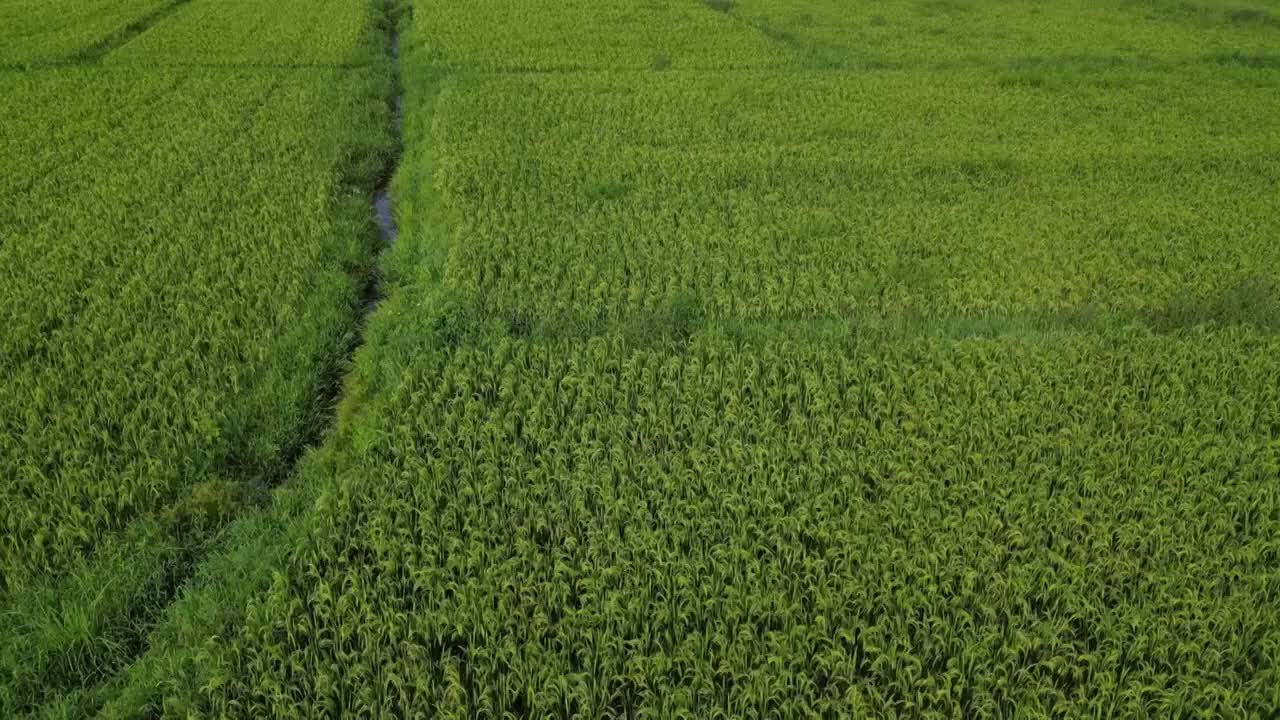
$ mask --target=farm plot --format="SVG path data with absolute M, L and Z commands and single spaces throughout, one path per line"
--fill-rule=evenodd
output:
M 340 436 L 300 474 L 286 508 L 257 521 L 204 571 L 159 627 L 148 652 L 103 699 L 107 718 L 156 707 L 175 715 L 247 717 L 293 715 L 660 717 L 1155 716 L 1199 709 L 1213 715 L 1266 716 L 1279 708 L 1277 611 L 1280 438 L 1273 178 L 1279 146 L 1265 71 L 1143 70 L 1040 84 L 964 69 L 856 74 L 771 68 L 672 72 L 640 69 L 644 51 L 614 53 L 609 18 L 581 45 L 546 46 L 505 66 L 462 54 L 453 30 L 512 22 L 495 5 L 418 7 L 409 47 L 406 151 L 395 184 L 401 235 L 381 266 L 391 294 L 373 316 L 344 395 Z M 569 12 L 523 15 L 530 38 L 573 27 Z
M 308 428 L 320 379 L 348 344 L 358 275 L 365 261 L 363 199 L 346 189 L 340 173 L 356 136 L 378 137 L 364 98 L 370 78 L 341 72 L 300 71 L 289 73 L 210 72 L 148 80 L 133 72 L 74 73 L 85 86 L 138 84 L 147 89 L 106 94 L 123 100 L 175 85 L 151 112 L 72 103 L 69 117 L 97 114 L 120 122 L 82 145 L 78 162 L 57 164 L 5 200 L 2 219 L 0 316 L 6 329 L 0 351 L 6 381 L 0 389 L 0 473 L 0 586 L 12 593 L 53 574 L 138 516 L 156 510 L 201 481 L 261 477 Z M 100 93 L 88 90 L 78 101 L 95 104 Z
M 373 2 L 352 2 L 348 0 L 284 0 L 277 2 L 261 2 L 257 0 L 220 0 L 216 2 L 190 2 L 106 57 L 108 63 L 155 65 L 353 65 L 371 61 L 379 49 L 369 42 L 377 31 L 378 5 Z
M 1280 6 L 1272 0 L 1244 3 L 1227 0 L 1200 2 L 1149 0 L 1142 2 L 1100 3 L 1078 0 L 1055 3 L 953 0 L 885 0 L 854 5 L 840 0 L 735 0 L 723 3 L 730 15 L 783 42 L 815 66 L 873 69 L 917 69 L 978 66 L 999 72 L 1015 72 L 1041 79 L 1062 75 L 1090 76 L 1118 69 L 1169 68 L 1200 64 L 1230 64 L 1242 60 L 1277 66 L 1276 34 L 1280 29 Z
M 95 97 L 156 104 L 156 113 L 116 113 L 108 131 L 79 142 L 96 174 L 81 176 L 51 152 L 12 185 L 45 205 L 14 202 L 3 208 L 35 241 L 0 245 L 21 288 L 58 276 L 47 313 L 33 291 L 15 295 L 4 316 L 26 339 L 4 347 L 6 370 L 36 392 L 0 394 L 0 431 L 24 430 L 0 450 L 20 459 L 1 507 L 30 507 L 67 530 L 33 537 L 38 515 L 0 514 L 11 539 L 2 558 L 19 612 L 0 612 L 0 709 L 108 717 L 1037 717 L 1274 716 L 1280 713 L 1280 336 L 1275 178 L 1280 175 L 1276 74 L 1261 43 L 1271 17 L 1167 4 L 880 3 L 882 40 L 858 43 L 862 11 L 828 1 L 422 2 L 404 38 L 405 141 L 394 189 L 399 238 L 378 265 L 385 291 L 345 380 L 335 430 L 263 507 L 240 513 L 165 609 L 84 623 L 58 599 L 93 595 L 79 564 L 109 560 L 145 579 L 163 576 L 168 551 L 137 540 L 147 519 L 218 513 L 206 487 L 254 486 L 295 443 L 348 319 L 354 288 L 369 197 L 342 189 L 379 167 L 387 90 L 340 89 L 346 70 L 168 67 L 173 83 Z M 277 63 L 268 37 L 299 46 L 297 57 L 342 65 L 343 52 L 282 22 L 235 47 L 273 8 L 228 11 L 217 46 L 184 63 L 180 36 L 204 49 L 199 23 L 176 14 L 109 57 L 105 68 L 131 78 L 155 64 Z M 62 187 L 107 202 L 45 220 Z M 160 136 L 123 169 L 104 158 L 129 156 L 131 129 Z M 38 132 L 19 122 L 21 143 L 38 146 Z
M 459 78 L 444 90 L 450 109 L 431 129 L 441 174 L 440 197 L 407 194 L 452 208 L 458 223 L 443 239 L 451 252 L 444 283 L 456 297 L 473 298 L 483 313 L 535 330 L 550 323 L 556 332 L 638 320 L 678 302 L 707 317 L 734 320 L 807 319 L 863 322 L 882 317 L 1039 317 L 1093 310 L 1146 319 L 1189 301 L 1211 304 L 1249 287 L 1273 292 L 1271 268 L 1280 267 L 1280 208 L 1274 191 L 1280 165 L 1280 96 L 1249 85 L 1252 70 L 1151 75 L 1108 87 L 1085 84 L 1051 90 L 999 83 L 975 73 L 841 75 L 794 72 Z
M 190 76 L 182 73 L 149 73 L 125 81 L 96 81 L 101 75 L 98 69 L 58 68 L 45 70 L 0 73 L 0 83 L 10 101 L 0 106 L 0 123 L 5 128 L 6 140 L 3 150 L 4 173 L 0 175 L 0 210 L 6 218 L 13 218 L 26 207 L 25 195 L 33 186 L 60 166 L 93 156 L 92 146 L 113 141 L 118 142 L 131 131 L 126 122 L 132 114 L 157 112 Z M 32 111 L 63 104 L 68 97 L 76 98 L 75 104 L 67 104 L 57 116 L 51 118 L 49 111 Z
M 7 0 L 0 4 L 0 66 L 24 66 L 66 61 L 92 53 L 110 41 L 122 37 L 133 26 L 143 23 L 175 5 L 179 0 Z
M 397 717 L 532 715 L 744 717 L 933 715 L 1132 716 L 1197 708 L 1217 715 L 1263 715 L 1276 706 L 1280 535 L 1278 360 L 1276 338 L 1235 331 L 1174 338 L 1073 337 L 906 342 L 888 347 L 771 341 L 745 345 L 706 335 L 680 351 L 629 348 L 615 340 L 536 343 L 509 341 L 417 356 L 363 427 L 343 472 L 307 478 L 326 489 L 296 534 L 298 543 L 239 625 L 200 649 L 199 662 L 176 664 L 168 710 L 234 717 L 384 714 Z
M 415 43 L 433 66 L 463 71 L 546 72 L 588 69 L 645 70 L 768 67 L 793 64 L 794 56 L 784 45 L 692 0 L 652 0 L 634 3 L 596 2 L 592 0 L 477 0 L 464 6 L 447 3 L 421 2 L 414 5 L 413 24 Z

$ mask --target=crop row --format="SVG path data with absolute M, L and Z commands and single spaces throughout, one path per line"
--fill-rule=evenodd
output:
M 1008 715 L 1071 717 L 1176 715 L 1263 716 L 1278 706 L 1280 495 L 1280 397 L 1276 339 L 1244 331 L 1182 337 L 1056 337 L 1049 343 L 1020 340 L 922 341 L 880 348 L 780 342 L 745 345 L 702 336 L 682 352 L 631 349 L 613 340 L 535 344 L 505 341 L 446 354 L 421 353 L 361 429 L 344 473 L 307 479 L 327 487 L 267 590 L 240 607 L 244 624 L 205 645 L 167 699 L 169 711 L 224 716 L 498 717 L 503 715 L 765 717 L 806 715 L 965 717 Z

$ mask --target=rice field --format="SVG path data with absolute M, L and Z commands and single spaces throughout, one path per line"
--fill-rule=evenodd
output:
M 0 717 L 481 717 L 1272 718 L 1280 715 L 1280 5 L 1273 1 L 775 0 L 257 2 L 95 0 L 0 7 L 0 374 Z M 394 234 L 375 224 L 375 198 L 391 199 Z

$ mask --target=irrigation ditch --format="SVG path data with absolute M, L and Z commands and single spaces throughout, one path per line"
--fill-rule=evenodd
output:
M 389 165 L 375 192 L 374 201 L 374 215 L 382 243 L 388 246 L 394 243 L 398 234 L 393 211 L 393 201 L 390 184 L 399 160 L 397 156 Z M 393 124 L 393 136 L 398 148 L 402 137 L 404 106 L 404 95 L 399 75 L 399 32 L 392 28 L 389 40 L 389 53 L 393 92 L 391 100 L 391 108 Z

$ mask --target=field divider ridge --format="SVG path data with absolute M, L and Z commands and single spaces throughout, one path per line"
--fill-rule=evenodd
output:
M 106 55 L 124 45 L 162 21 L 193 0 L 174 0 L 169 4 L 133 21 L 117 32 L 113 33 L 73 55 L 65 61 L 55 64 L 72 65 L 94 64 Z

